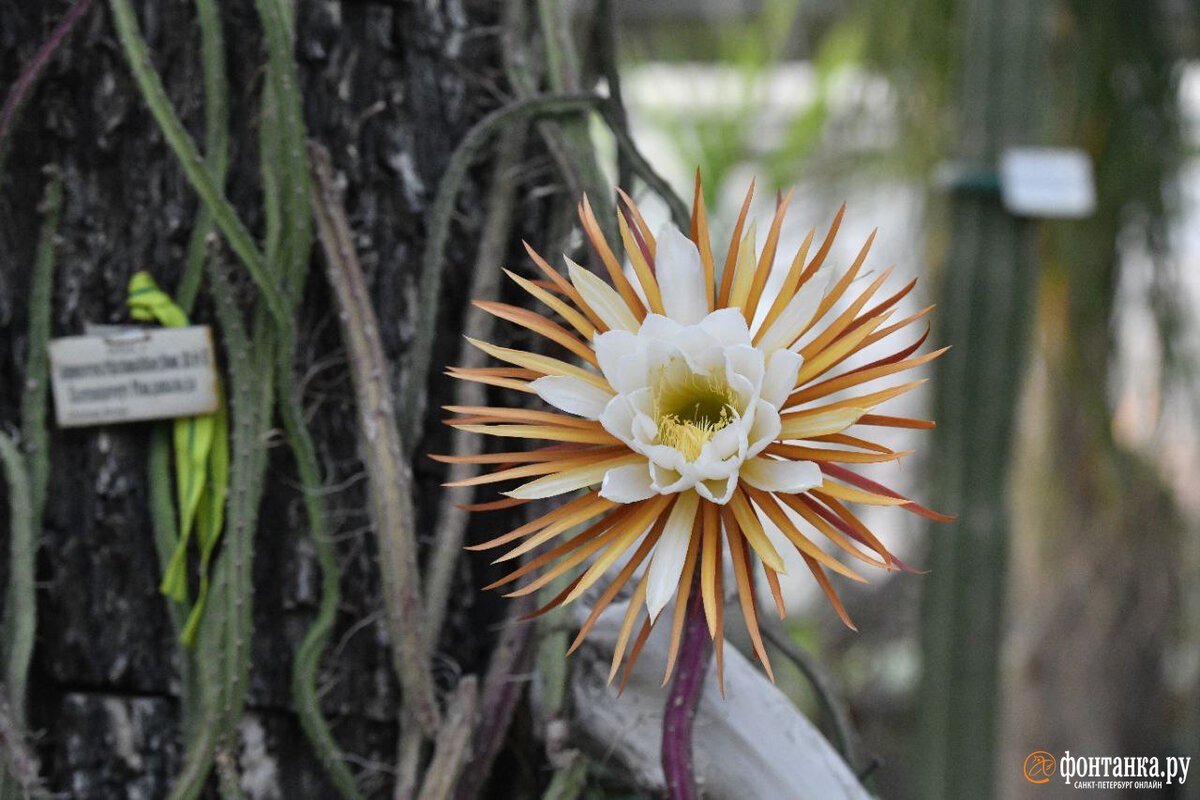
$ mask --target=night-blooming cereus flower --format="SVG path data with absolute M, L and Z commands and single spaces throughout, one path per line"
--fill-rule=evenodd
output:
M 636 580 L 612 661 L 611 680 L 624 658 L 639 616 L 643 620 L 629 659 L 630 668 L 662 610 L 674 602 L 668 676 L 675 660 L 690 592 L 697 573 L 703 607 L 721 665 L 723 561 L 729 558 L 753 648 L 770 674 L 759 631 L 752 575 L 760 562 L 781 615 L 783 606 L 778 577 L 785 565 L 763 526 L 769 520 L 796 549 L 846 624 L 851 624 L 824 570 L 864 580 L 815 544 L 814 530 L 856 560 L 886 569 L 903 568 L 846 504 L 895 505 L 935 519 L 946 519 L 853 471 L 850 465 L 890 461 L 904 455 L 867 439 L 860 429 L 932 427 L 932 422 L 871 413 L 875 407 L 919 385 L 920 381 L 885 384 L 890 377 L 930 361 L 944 351 L 914 356 L 926 335 L 871 363 L 849 366 L 846 360 L 864 348 L 906 330 L 930 309 L 894 321 L 898 305 L 916 283 L 871 303 L 889 275 L 861 276 L 871 239 L 840 275 L 824 265 L 842 216 L 840 210 L 822 244 L 811 258 L 812 232 L 795 255 L 772 302 L 762 302 L 790 197 L 781 199 L 760 254 L 753 224 L 746 229 L 749 192 L 719 273 L 711 249 L 699 180 L 689 237 L 668 224 L 654 237 L 629 197 L 618 220 L 632 281 L 605 240 L 586 198 L 580 208 L 580 220 L 612 284 L 567 259 L 565 277 L 529 248 L 542 280 L 509 276 L 552 313 L 547 316 L 504 303 L 479 302 L 480 308 L 547 338 L 562 353 L 556 357 L 473 341 L 482 351 L 511 366 L 450 370 L 455 377 L 537 395 L 551 409 L 452 406 L 454 428 L 492 436 L 547 441 L 540 448 L 440 460 L 497 465 L 495 471 L 451 485 L 518 482 L 505 499 L 472 507 L 480 510 L 570 494 L 569 502 L 475 548 L 511 547 L 498 561 L 530 557 L 489 589 L 535 575 L 511 594 L 527 595 L 565 574 L 575 577 L 542 611 L 570 602 L 588 590 L 624 557 L 625 561 L 595 603 L 571 649 L 577 647 L 623 586 Z

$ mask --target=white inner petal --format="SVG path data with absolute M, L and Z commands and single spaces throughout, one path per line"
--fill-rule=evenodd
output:
M 815 463 L 807 461 L 772 460 L 765 458 L 752 458 L 743 464 L 740 476 L 752 486 L 769 492 L 798 493 L 821 485 L 822 480 L 820 470 Z
M 690 325 L 700 322 L 709 312 L 708 287 L 697 246 L 673 225 L 667 223 L 659 232 L 657 237 L 656 268 L 660 285 L 666 289 L 662 294 L 664 307 L 668 317 L 679 323 Z
M 569 259 L 564 257 L 567 264 L 570 281 L 588 305 L 610 329 L 634 331 L 638 329 L 638 323 L 629 307 L 616 291 L 609 286 L 603 279 Z
M 800 359 L 792 353 L 768 360 L 763 350 L 752 346 L 747 323 L 738 309 L 723 309 L 704 315 L 691 325 L 659 314 L 648 314 L 635 334 L 615 330 L 597 334 L 595 344 L 602 372 L 617 393 L 597 415 L 604 428 L 647 459 L 646 490 L 665 495 L 693 490 L 702 498 L 724 504 L 730 499 L 743 464 L 780 436 L 779 406 L 791 391 Z
M 655 547 L 653 557 L 649 568 L 646 601 L 650 618 L 652 622 L 676 593 L 688 552 L 699 499 L 696 493 L 686 492 L 677 498 L 665 526 L 662 536 Z
M 544 401 L 555 407 L 568 413 L 594 420 L 598 418 L 613 395 L 579 378 L 571 376 L 545 376 L 533 381 L 530 385 Z
M 617 503 L 629 503 L 644 500 L 657 494 L 651 483 L 647 464 L 633 464 L 616 467 L 608 470 L 602 480 L 600 496 Z

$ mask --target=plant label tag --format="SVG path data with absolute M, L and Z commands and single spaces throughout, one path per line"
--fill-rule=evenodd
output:
M 1010 213 L 1016 216 L 1050 218 L 1082 218 L 1093 214 L 1096 204 L 1096 194 L 1091 157 L 1084 151 L 1076 148 L 1046 148 L 1018 147 L 1005 150 L 1000 157 L 1000 180 L 1003 203 Z
M 218 406 L 217 380 L 213 342 L 210 327 L 150 328 L 115 326 L 95 326 L 88 335 L 59 338 L 49 342 L 50 371 L 57 422 L 60 427 L 74 427 L 192 416 L 215 413 Z

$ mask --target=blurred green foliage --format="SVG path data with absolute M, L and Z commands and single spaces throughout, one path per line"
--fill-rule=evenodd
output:
M 675 143 L 683 163 L 698 165 L 703 176 L 706 205 L 714 209 L 723 186 L 739 168 L 752 163 L 762 192 L 771 192 L 792 185 L 818 150 L 831 113 L 839 75 L 846 69 L 861 65 L 865 51 L 865 31 L 858 18 L 843 17 L 821 35 L 812 60 L 815 82 L 814 101 L 786 122 L 779 142 L 764 142 L 763 123 L 769 101 L 767 84 L 775 70 L 788 59 L 800 18 L 801 0 L 765 0 L 761 14 L 737 20 L 707 23 L 702 32 L 693 28 L 689 34 L 664 42 L 654 58 L 669 59 L 694 49 L 698 38 L 711 50 L 709 63 L 730 68 L 737 80 L 737 96 L 732 103 L 683 112 L 663 109 L 644 109 L 650 121 Z
M 901 125 L 901 141 L 894 154 L 916 174 L 924 174 L 951 149 L 959 69 L 964 66 L 961 57 L 963 34 L 959 0 L 853 0 L 851 17 L 862 30 L 864 38 L 862 56 L 866 67 L 886 76 L 891 87 Z

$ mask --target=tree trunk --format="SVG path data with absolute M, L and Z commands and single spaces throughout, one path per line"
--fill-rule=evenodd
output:
M 347 186 L 346 203 L 397 397 L 414 381 L 430 390 L 424 422 L 405 448 L 412 464 L 418 532 L 434 530 L 442 471 L 421 454 L 450 448 L 437 408 L 452 397 L 439 365 L 457 362 L 476 242 L 483 228 L 496 151 L 485 147 L 465 183 L 446 254 L 430 374 L 411 374 L 409 356 L 421 307 L 418 292 L 427 213 L 452 152 L 472 124 L 516 93 L 504 70 L 502 4 L 465 0 L 437 3 L 300 0 L 295 10 L 295 50 L 307 135 L 328 148 Z M 50 431 L 52 467 L 37 566 L 37 638 L 30 679 L 30 720 L 48 789 L 75 798 L 165 797 L 182 765 L 180 649 L 159 586 L 161 575 L 148 509 L 147 454 L 154 423 Z M 98 1 L 57 54 L 21 112 L 0 171 L 0 320 L 7 346 L 0 350 L 0 420 L 14 428 L 23 384 L 30 270 L 37 244 L 46 165 L 62 171 L 64 192 L 52 305 L 53 335 L 81 334 L 86 323 L 127 323 L 126 286 L 133 271 L 148 270 L 168 293 L 178 287 L 198 204 L 131 76 L 108 5 Z M 390 658 L 352 391 L 331 291 L 315 269 L 294 322 L 299 335 L 295 368 L 318 454 L 342 581 L 342 605 L 318 682 L 321 704 L 365 796 L 391 796 L 402 702 Z M 250 797 L 313 798 L 336 796 L 294 715 L 290 683 L 293 656 L 314 615 L 322 590 L 291 451 L 272 435 L 263 504 L 253 538 L 253 619 L 248 697 L 237 758 L 242 789 Z M 259 146 L 266 55 L 258 14 L 250 0 L 222 0 L 220 7 L 230 91 L 231 148 L 227 194 L 251 232 L 264 236 Z M 137 2 L 139 24 L 170 98 L 196 141 L 203 142 L 204 99 L 199 32 L 191 2 Z M 438 689 L 452 690 L 460 675 L 485 671 L 505 607 L 475 599 L 490 573 L 485 559 L 460 559 L 443 636 L 432 648 Z M 544 157 L 516 172 L 515 231 L 491 257 L 492 268 L 519 263 L 521 237 L 543 247 L 549 207 L 571 209 Z M 8 87 L 69 5 L 0 0 L 0 86 Z M 539 776 L 508 768 L 492 781 L 494 796 L 525 797 Z M 236 265 L 232 270 L 246 311 L 257 291 Z M 212 298 L 202 290 L 193 321 L 214 323 Z M 505 522 L 493 516 L 476 523 L 490 528 Z
M 1016 398 L 1032 316 L 1031 300 L 1036 264 L 1031 223 L 1009 215 L 994 190 L 955 194 L 950 213 L 952 240 L 942 279 L 937 339 L 956 348 L 936 366 L 933 418 L 937 420 L 932 458 L 940 507 L 959 516 L 952 532 L 932 531 L 923 609 L 922 647 L 923 669 L 920 702 L 921 735 L 914 755 L 921 768 L 919 796 L 929 798 L 992 797 L 998 710 L 998 657 L 1002 632 L 1009 530 L 1007 506 L 1007 477 Z M 965 37 L 961 52 L 956 156 L 971 170 L 994 171 L 1003 148 L 1029 143 L 1037 122 L 1036 88 L 1044 24 L 1042 4 L 1025 0 L 966 0 L 958 4 Z
M 1001 778 L 1007 798 L 1026 797 L 1029 787 L 1018 767 L 1032 750 L 1081 755 L 1173 753 L 1164 658 L 1176 618 L 1182 527 L 1174 500 L 1152 464 L 1114 439 L 1110 394 L 1119 279 L 1129 243 L 1143 237 L 1150 255 L 1160 257 L 1167 223 L 1164 200 L 1179 157 L 1178 94 L 1168 23 L 1163 6 L 1127 0 L 1096 16 L 1081 2 L 1062 2 L 1053 48 L 1053 86 L 1068 87 L 1073 102 L 1055 103 L 1054 135 L 1065 143 L 1085 146 L 1096 163 L 1097 213 L 1085 220 L 1046 224 L 1046 268 L 1039 287 L 1038 344 L 1022 406 L 1021 432 L 1014 465 L 1015 525 L 1011 585 L 1012 630 L 1006 661 L 1009 667 L 1002 755 L 1007 767 Z M 1112 796 L 1138 796 L 1130 789 Z

